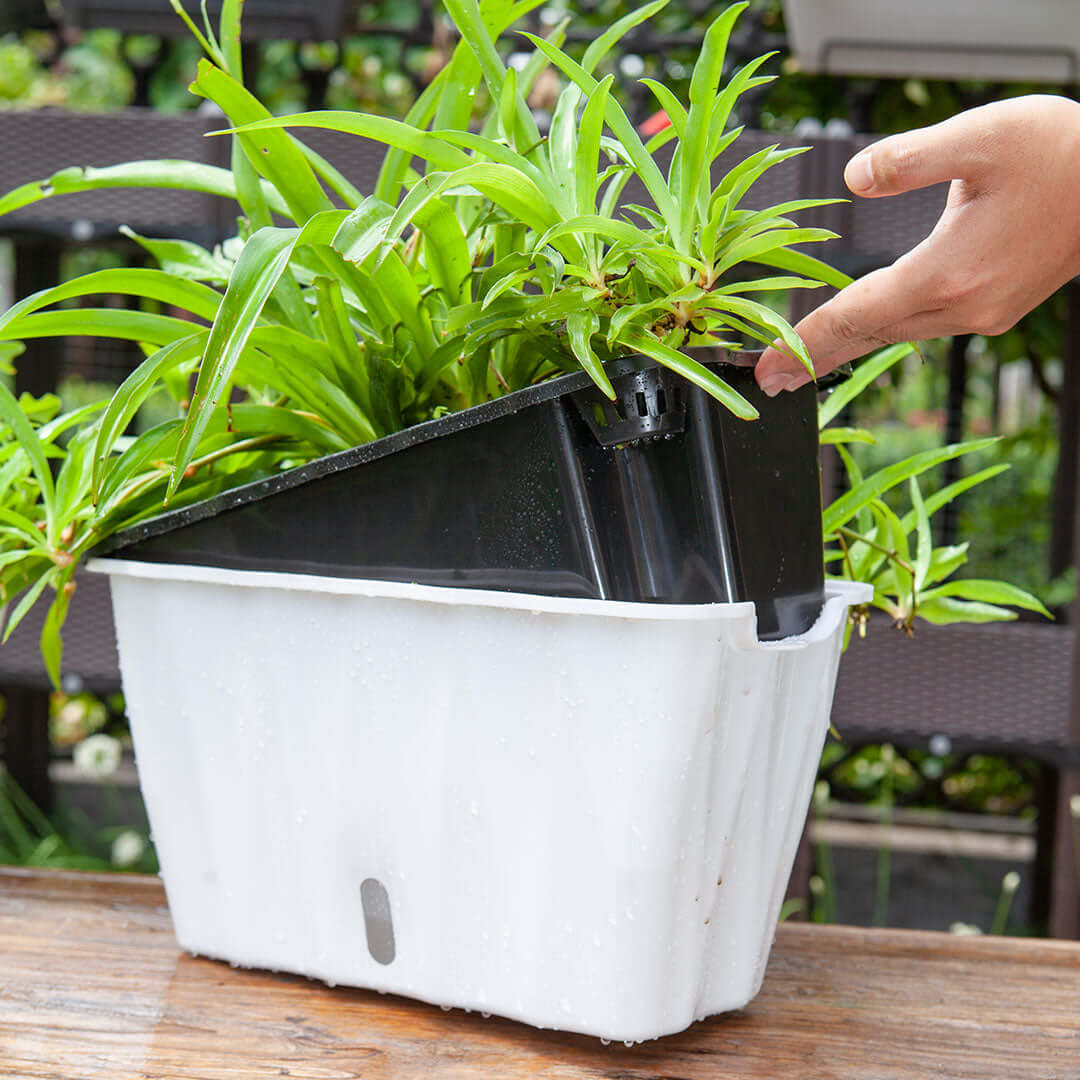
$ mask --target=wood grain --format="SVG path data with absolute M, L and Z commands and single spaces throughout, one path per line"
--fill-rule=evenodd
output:
M 790 925 L 781 926 L 763 991 L 745 1012 L 705 1020 L 682 1034 L 630 1048 L 453 1011 L 364 991 L 328 987 L 296 977 L 239 970 L 181 953 L 173 939 L 164 896 L 157 879 L 0 870 L 0 1077 L 33 1080 L 235 1080 L 284 1076 L 306 1080 L 476 1080 L 725 1080 L 730 1077 L 778 1080 L 1080 1080 L 1080 944 L 1016 939 L 957 938 L 942 934 Z

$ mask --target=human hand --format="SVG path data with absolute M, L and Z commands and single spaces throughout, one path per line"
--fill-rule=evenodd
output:
M 884 138 L 853 157 L 845 169 L 845 181 L 853 193 L 864 197 L 888 196 L 951 180 L 946 208 L 930 236 L 890 266 L 860 278 L 801 321 L 797 327 L 819 376 L 882 345 L 965 333 L 1000 334 L 1080 271 L 1080 104 L 1064 98 L 1033 94 L 973 109 L 934 126 Z M 807 384 L 810 375 L 795 357 L 769 347 L 756 365 L 755 374 L 761 388 L 770 395 Z

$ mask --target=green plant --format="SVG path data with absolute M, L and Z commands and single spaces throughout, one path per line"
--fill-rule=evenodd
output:
M 1009 467 L 1003 463 L 988 467 L 925 496 L 918 478 L 948 460 L 977 452 L 993 444 L 995 439 L 979 439 L 926 450 L 864 476 L 847 448 L 853 443 L 874 441 L 874 435 L 866 429 L 830 426 L 846 405 L 868 386 L 912 351 L 910 344 L 886 348 L 862 364 L 851 378 L 834 392 L 818 409 L 822 444 L 835 446 L 843 461 L 851 487 L 824 509 L 823 524 L 826 546 L 826 564 L 839 571 L 838 578 L 870 582 L 875 589 L 871 603 L 851 610 L 852 623 L 863 635 L 870 605 L 889 613 L 897 627 L 911 634 L 916 617 L 937 624 L 1015 620 L 1017 607 L 1050 616 L 1043 604 L 1028 592 L 1002 581 L 954 577 L 967 560 L 968 543 L 934 547 L 930 525 L 931 516 L 964 492 L 1002 473 Z M 912 508 L 901 516 L 881 496 L 907 482 Z
M 9 455 L 0 536 L 0 599 L 23 593 L 8 618 L 8 634 L 46 588 L 55 594 L 41 643 L 51 675 L 59 677 L 61 629 L 78 560 L 102 538 L 163 508 L 190 502 L 581 366 L 607 394 L 613 392 L 601 362 L 619 354 L 644 353 L 692 380 L 746 419 L 756 410 L 717 375 L 679 350 L 688 345 L 781 339 L 810 366 L 805 350 L 785 320 L 745 294 L 847 280 L 791 246 L 828 239 L 830 232 L 799 228 L 787 214 L 821 203 L 805 199 L 752 213 L 739 205 L 757 178 L 798 151 L 762 150 L 712 184 L 710 164 L 740 133 L 725 130 L 738 95 L 761 82 L 761 57 L 720 87 L 727 37 L 744 4 L 732 5 L 712 23 L 692 77 L 688 106 L 657 83 L 652 88 L 675 122 L 648 145 L 642 142 L 605 80 L 591 73 L 625 33 L 664 7 L 658 0 L 618 20 L 591 44 L 579 65 L 560 50 L 564 24 L 542 39 L 521 71 L 503 65 L 496 39 L 540 0 L 448 0 L 463 41 L 403 121 L 356 113 L 322 112 L 274 119 L 242 84 L 238 0 L 224 4 L 219 37 L 183 16 L 206 53 L 192 89 L 221 108 L 231 124 L 233 151 L 230 171 L 189 162 L 145 161 L 104 168 L 69 169 L 0 198 L 0 214 L 60 194 L 112 187 L 172 187 L 234 198 L 241 209 L 237 236 L 212 252 L 182 241 L 129 236 L 156 258 L 158 269 L 104 268 L 33 295 L 0 316 L 0 341 L 79 333 L 136 340 L 148 357 L 109 400 L 41 424 L 0 387 L 0 415 L 19 444 Z M 374 192 L 366 196 L 289 131 L 307 126 L 332 128 L 383 141 L 390 149 Z M 569 79 L 544 139 L 525 102 L 531 83 L 551 63 Z M 176 404 L 176 416 L 133 438 L 124 433 L 139 407 L 164 385 Z M 176 312 L 55 306 L 112 292 Z M 654 205 L 619 209 L 619 197 L 631 176 L 641 180 Z M 731 281 L 749 262 L 780 268 L 783 276 Z M 677 144 L 666 176 L 651 154 L 671 139 Z M 491 104 L 475 131 L 474 102 L 481 96 Z M 421 176 L 410 165 L 417 156 L 427 164 Z

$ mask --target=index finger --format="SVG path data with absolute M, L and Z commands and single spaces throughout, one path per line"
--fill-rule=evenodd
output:
M 821 375 L 844 363 L 897 340 L 891 331 L 925 310 L 925 275 L 920 272 L 916 249 L 889 267 L 874 271 L 857 280 L 799 322 L 795 328 L 813 361 L 816 375 Z M 809 380 L 809 376 L 796 358 L 774 346 L 765 350 L 755 369 L 756 380 L 765 392 L 773 394 L 783 389 L 793 389 Z

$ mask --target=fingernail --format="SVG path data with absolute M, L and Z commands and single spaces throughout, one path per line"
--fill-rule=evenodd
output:
M 768 397 L 774 397 L 782 391 L 788 388 L 791 381 L 791 376 L 783 373 L 775 373 L 765 377 L 760 384 L 761 389 Z
M 846 166 L 844 177 L 848 187 L 854 192 L 869 190 L 873 187 L 874 183 L 871 155 L 870 150 L 864 150 L 851 159 Z

